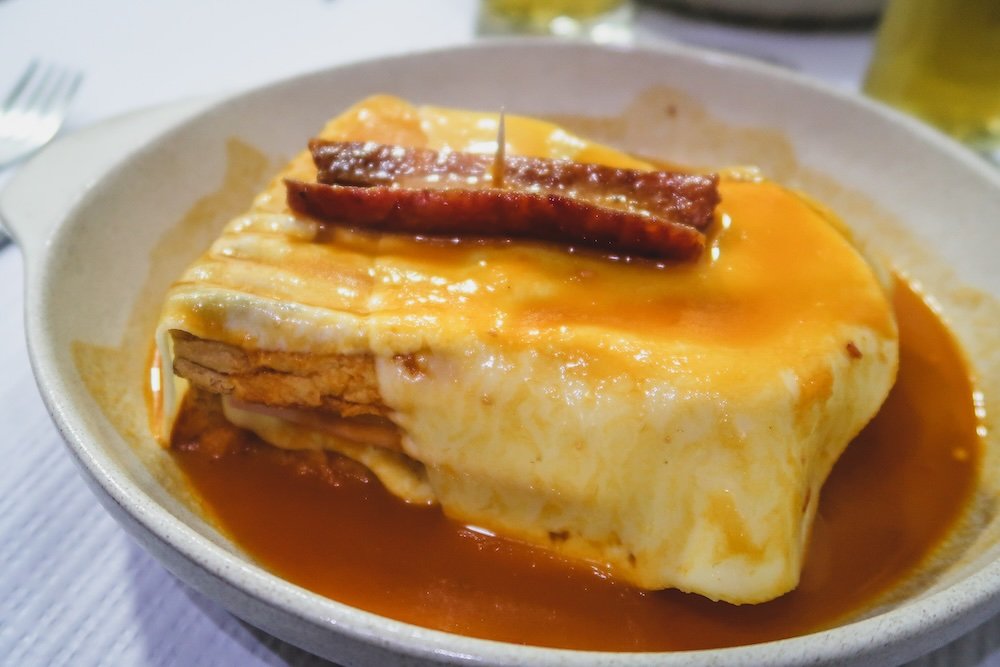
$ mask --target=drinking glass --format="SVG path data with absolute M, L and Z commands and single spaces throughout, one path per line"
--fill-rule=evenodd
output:
M 1000 154 L 1000 0 L 892 0 L 887 7 L 878 32 L 874 53 L 864 84 L 866 93 L 923 119 L 995 160 Z
M 630 0 L 481 0 L 479 28 L 481 34 L 536 34 L 583 38 L 602 43 L 626 43 L 631 40 L 632 4 Z

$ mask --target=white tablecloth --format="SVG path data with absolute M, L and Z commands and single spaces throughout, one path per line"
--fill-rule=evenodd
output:
M 318 664 L 322 661 L 240 622 L 169 575 L 107 516 L 81 480 L 42 404 L 29 367 L 23 331 L 22 261 L 17 247 L 0 250 L 0 502 L 0 665 L 251 665 Z M 125 111 L 195 96 L 229 92 L 293 74 L 388 53 L 468 42 L 475 39 L 477 4 L 472 0 L 284 0 L 243 0 L 239 3 L 216 0 L 77 0 L 0 0 L 0 91 L 6 91 L 33 57 L 75 66 L 87 74 L 63 133 Z M 641 6 L 637 18 L 638 42 L 670 39 L 740 53 L 788 66 L 848 89 L 856 89 L 870 53 L 871 30 L 798 32 L 752 28 L 676 16 L 655 6 Z M 977 631 L 914 664 L 927 665 L 1000 665 L 1000 616 Z M 0 171 L 0 186 L 10 174 Z

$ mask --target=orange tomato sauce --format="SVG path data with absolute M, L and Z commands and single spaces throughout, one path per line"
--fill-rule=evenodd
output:
M 878 415 L 850 445 L 825 485 L 801 582 L 797 590 L 766 604 L 735 606 L 672 590 L 653 592 L 638 590 L 613 579 L 590 564 L 569 562 L 540 549 L 477 531 L 450 521 L 436 508 L 415 507 L 397 500 L 357 464 L 328 454 L 283 452 L 228 424 L 219 413 L 217 397 L 197 394 L 187 400 L 174 432 L 173 454 L 215 524 L 262 566 L 293 583 L 342 602 L 409 623 L 472 636 L 531 645 L 613 651 L 663 651 L 723 647 L 779 639 L 820 630 L 863 610 L 901 581 L 941 544 L 970 501 L 981 456 L 969 371 L 951 335 L 919 296 L 900 280 L 893 302 L 900 329 L 901 355 L 898 381 Z

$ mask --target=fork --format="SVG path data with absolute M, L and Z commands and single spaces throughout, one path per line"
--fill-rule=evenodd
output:
M 64 121 L 69 105 L 83 78 L 81 73 L 42 63 L 36 60 L 31 62 L 0 107 L 0 168 L 23 157 L 44 145 L 53 137 Z
M 66 116 L 70 103 L 83 79 L 82 74 L 76 71 L 45 64 L 36 60 L 31 62 L 0 107 L 0 169 L 17 161 L 38 149 L 50 141 L 61 126 Z M 10 240 L 0 227 L 0 248 Z

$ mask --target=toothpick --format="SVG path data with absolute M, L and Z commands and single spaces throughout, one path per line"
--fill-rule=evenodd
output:
M 492 180 L 492 186 L 495 188 L 503 188 L 504 184 L 505 158 L 506 151 L 505 132 L 505 109 L 501 107 L 498 124 L 497 145 L 491 172 Z

